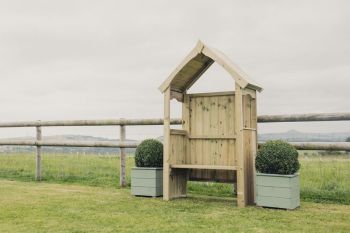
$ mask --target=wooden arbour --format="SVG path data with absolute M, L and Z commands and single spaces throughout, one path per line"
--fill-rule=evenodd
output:
M 188 180 L 213 181 L 232 183 L 237 182 L 237 205 L 241 207 L 255 203 L 255 193 L 254 186 L 255 168 L 254 163 L 257 147 L 257 114 L 256 91 L 262 91 L 261 87 L 249 79 L 245 73 L 240 69 L 222 53 L 206 45 L 199 41 L 196 46 L 176 69 L 170 75 L 159 88 L 164 95 L 164 153 L 163 188 L 163 199 L 168 200 L 181 197 L 186 197 L 186 186 Z M 236 88 L 231 92 L 223 92 L 190 94 L 186 92 L 215 61 L 219 64 L 234 78 Z M 182 130 L 170 129 L 170 101 L 174 98 L 182 103 Z

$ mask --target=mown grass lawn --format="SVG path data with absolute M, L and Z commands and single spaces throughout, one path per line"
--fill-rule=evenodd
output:
M 0 179 L 0 232 L 7 232 L 293 232 L 350 232 L 350 205 L 322 204 L 302 202 L 300 209 L 292 211 L 258 208 L 260 207 L 236 208 L 234 198 L 219 198 L 197 195 L 192 195 L 188 198 L 166 202 L 159 198 L 143 198 L 130 196 L 130 189 L 118 189 L 111 187 L 96 187 L 67 184 L 37 183 L 32 182 L 12 181 Z
M 300 172 L 301 184 L 301 196 L 302 200 L 317 202 L 346 204 L 350 205 L 350 155 L 326 155 L 320 156 L 314 153 L 300 153 L 301 168 Z M 83 185 L 119 188 L 119 160 L 118 156 L 70 154 L 43 154 L 42 159 L 42 174 L 44 182 L 57 183 L 69 183 Z M 35 165 L 35 154 L 0 154 L 0 178 L 4 178 L 23 181 L 34 181 Z M 224 197 L 233 197 L 233 185 L 224 184 L 189 182 L 188 191 L 193 194 L 199 194 Z M 130 170 L 134 165 L 134 159 L 130 156 L 127 160 L 127 174 L 128 182 L 130 185 Z

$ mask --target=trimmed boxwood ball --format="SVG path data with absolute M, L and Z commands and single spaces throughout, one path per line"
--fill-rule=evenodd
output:
M 135 162 L 137 167 L 163 167 L 163 144 L 160 142 L 156 140 L 152 139 L 147 139 L 143 141 L 138 146 L 135 153 Z
M 261 173 L 290 175 L 295 173 L 299 170 L 300 166 L 298 159 L 298 152 L 293 146 L 286 142 L 279 140 L 274 141 L 269 141 L 262 145 L 257 154 L 255 164 L 257 171 Z

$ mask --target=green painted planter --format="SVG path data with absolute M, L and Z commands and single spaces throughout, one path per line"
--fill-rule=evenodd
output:
M 299 174 L 287 175 L 272 174 L 256 173 L 256 203 L 258 206 L 278 208 L 289 209 L 294 209 L 300 206 L 300 195 Z
M 138 167 L 134 167 L 131 171 L 131 191 L 132 195 L 137 196 L 144 196 L 155 197 L 162 196 L 163 194 L 163 168 L 158 168 Z

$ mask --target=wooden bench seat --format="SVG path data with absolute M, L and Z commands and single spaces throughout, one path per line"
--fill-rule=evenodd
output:
M 237 170 L 237 168 L 236 166 L 232 166 L 216 165 L 206 165 L 188 164 L 174 164 L 170 165 L 171 168 L 188 169 L 201 169 L 218 170 Z

